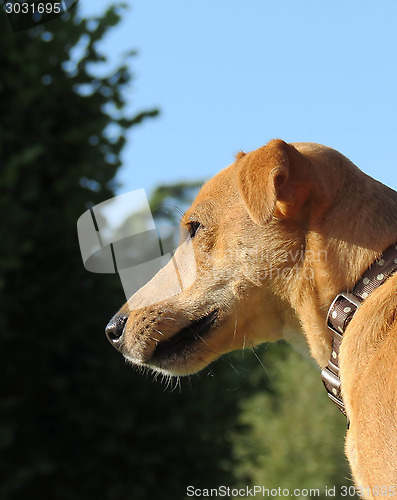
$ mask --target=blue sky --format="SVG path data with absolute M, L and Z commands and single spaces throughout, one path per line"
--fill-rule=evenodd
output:
M 127 94 L 129 112 L 158 107 L 162 115 L 131 130 L 118 177 L 121 184 L 118 194 L 142 187 L 149 193 L 156 185 L 186 179 L 207 179 L 233 161 L 233 155 L 241 149 L 248 151 L 259 147 L 272 138 L 279 137 L 289 142 L 301 141 L 318 142 L 338 149 L 369 174 L 397 190 L 397 96 L 397 1 L 338 0 L 134 0 L 124 15 L 123 21 L 109 33 L 101 48 L 109 57 L 109 64 L 116 64 L 124 51 L 137 48 L 139 55 L 130 61 L 135 78 Z M 80 0 L 80 13 L 84 17 L 102 12 L 111 3 L 107 0 Z

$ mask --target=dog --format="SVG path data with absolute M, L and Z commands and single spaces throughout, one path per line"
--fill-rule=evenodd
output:
M 352 290 L 367 269 L 376 262 L 382 263 L 382 253 L 397 241 L 397 193 L 364 173 L 339 152 L 319 144 L 305 143 L 288 143 L 276 138 L 255 151 L 237 154 L 235 162 L 205 184 L 181 221 L 181 241 L 193 246 L 196 272 L 193 282 L 179 293 L 159 302 L 155 302 L 157 291 L 171 286 L 175 267 L 171 261 L 120 309 L 107 326 L 106 333 L 112 344 L 132 363 L 171 375 L 186 375 L 199 371 L 224 353 L 284 338 L 293 344 L 303 339 L 319 367 L 325 368 L 334 355 L 332 335 L 327 319 L 328 309 L 340 292 Z M 397 274 L 393 273 L 361 303 L 344 332 L 338 356 L 343 403 L 349 420 L 345 449 L 356 485 L 363 498 L 370 499 L 380 496 L 396 496 L 397 490 Z M 188 273 L 192 265 L 191 257 L 182 243 L 174 255 L 178 265 Z

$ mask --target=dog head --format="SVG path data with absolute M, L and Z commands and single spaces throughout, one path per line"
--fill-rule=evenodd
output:
M 314 173 L 308 158 L 295 147 L 280 140 L 275 140 L 256 151 L 238 154 L 235 162 L 204 185 L 191 207 L 181 220 L 181 243 L 172 260 L 124 305 L 107 326 L 107 335 L 112 344 L 133 364 L 148 367 L 166 374 L 182 375 L 197 372 L 224 353 L 279 339 L 286 325 L 298 322 L 288 300 L 293 285 L 299 277 L 306 230 L 314 201 Z M 193 282 L 169 299 L 156 301 L 159 290 L 174 286 L 175 264 L 187 274 L 194 265 L 197 273 Z M 318 198 L 315 202 L 317 211 L 322 203 Z M 152 305 L 142 306 L 150 296 Z

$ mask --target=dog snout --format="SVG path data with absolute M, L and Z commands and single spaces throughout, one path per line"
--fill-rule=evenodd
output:
M 124 315 L 116 314 L 109 322 L 105 329 L 106 336 L 109 341 L 116 349 L 120 350 L 122 344 L 124 328 L 128 318 L 128 315 Z

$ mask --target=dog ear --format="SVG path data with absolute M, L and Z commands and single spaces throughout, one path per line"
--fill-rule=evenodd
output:
M 309 195 L 310 191 L 308 160 L 291 145 L 277 139 L 271 141 L 265 146 L 244 156 L 239 157 L 237 163 L 237 186 L 251 218 L 258 224 L 264 224 L 269 223 L 273 216 L 279 219 L 285 219 L 293 217 L 299 213 Z

